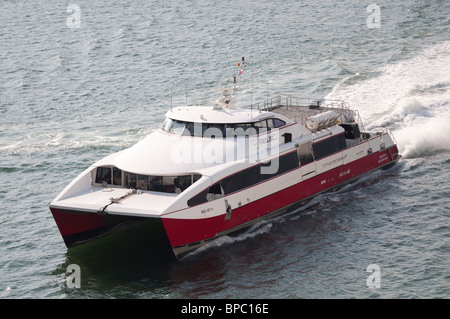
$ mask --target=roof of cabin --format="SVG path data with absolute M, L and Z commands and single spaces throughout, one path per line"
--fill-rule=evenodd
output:
M 205 123 L 225 124 L 257 122 L 258 121 L 266 118 L 277 117 L 274 113 L 270 112 L 247 109 L 242 109 L 226 108 L 216 109 L 211 107 L 199 106 L 185 106 L 183 107 L 177 107 L 173 108 L 167 112 L 166 116 L 172 119 L 186 122 Z

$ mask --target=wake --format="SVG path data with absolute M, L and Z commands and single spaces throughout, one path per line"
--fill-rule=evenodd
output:
M 378 70 L 377 75 L 369 78 L 363 77 L 357 82 L 346 79 L 336 86 L 326 98 L 331 99 L 341 99 L 349 102 L 350 106 L 359 110 L 366 129 L 374 131 L 384 128 L 390 128 L 397 140 L 400 151 L 405 158 L 409 158 L 425 156 L 442 151 L 450 151 L 450 41 L 435 45 L 417 53 L 413 58 L 388 65 Z

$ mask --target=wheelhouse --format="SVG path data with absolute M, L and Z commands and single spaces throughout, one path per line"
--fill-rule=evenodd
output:
M 185 136 L 206 137 L 212 137 L 216 138 L 221 137 L 225 138 L 230 137 L 255 135 L 267 132 L 271 130 L 280 128 L 286 125 L 285 121 L 278 118 L 267 118 L 255 122 L 233 123 L 211 123 L 193 122 L 178 120 L 167 117 L 162 126 L 163 131 L 177 135 Z

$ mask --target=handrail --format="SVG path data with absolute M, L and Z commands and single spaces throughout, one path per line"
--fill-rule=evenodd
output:
M 290 107 L 297 106 L 308 107 L 313 106 L 328 107 L 345 109 L 349 109 L 348 103 L 342 100 L 315 99 L 311 98 L 302 98 L 294 97 L 290 95 L 278 95 L 259 102 L 252 103 L 251 107 L 254 108 L 255 107 L 263 111 L 269 111 L 283 106 Z
M 330 108 L 334 110 L 339 110 L 354 122 L 360 127 L 361 131 L 365 131 L 361 118 L 358 111 L 350 108 L 349 104 L 342 100 L 317 99 L 309 98 L 301 98 L 290 95 L 281 95 L 281 94 L 256 103 L 251 104 L 252 109 L 256 108 L 261 111 L 273 111 L 282 107 L 286 107 L 286 109 L 298 107 L 306 107 L 309 109 L 326 108 Z M 309 117 L 302 114 L 300 124 L 305 124 L 306 118 Z M 297 123 L 297 116 L 295 116 L 295 120 Z

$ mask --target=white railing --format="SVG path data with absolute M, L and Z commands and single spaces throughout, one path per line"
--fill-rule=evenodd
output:
M 299 115 L 294 117 L 295 122 L 305 125 L 307 117 L 314 114 L 305 113 L 305 108 L 312 111 L 321 108 L 332 109 L 336 111 L 357 123 L 360 128 L 361 132 L 365 131 L 358 111 L 350 108 L 347 102 L 340 100 L 330 100 L 322 99 L 302 98 L 294 97 L 290 95 L 279 95 L 260 102 L 252 103 L 251 108 L 260 110 L 261 111 L 273 111 L 282 107 L 284 107 L 288 110 L 292 108 L 298 108 L 299 112 Z M 302 109 L 300 113 L 300 108 Z

